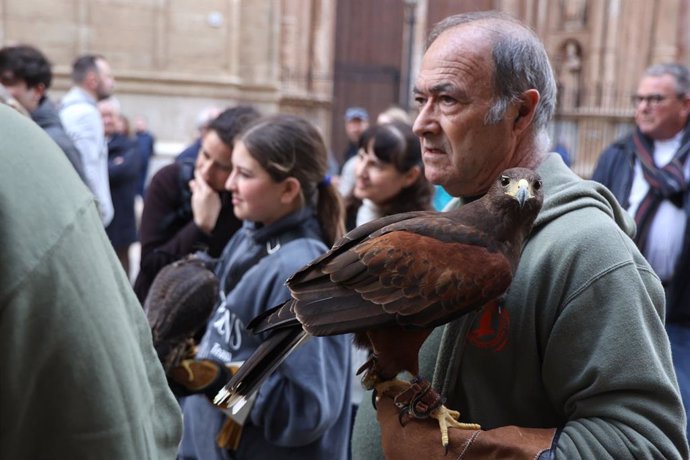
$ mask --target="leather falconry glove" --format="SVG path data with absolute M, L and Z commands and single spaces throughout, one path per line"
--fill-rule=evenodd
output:
M 176 396 L 188 396 L 194 394 L 204 394 L 211 402 L 218 392 L 239 368 L 232 366 L 227 366 L 217 361 L 205 359 L 185 359 L 179 365 L 172 368 L 168 373 L 168 380 L 170 388 Z M 242 426 L 227 416 L 220 431 L 216 436 L 216 442 L 220 448 L 234 450 L 238 448 L 242 433 Z
M 174 394 L 178 396 L 187 396 L 202 393 L 212 400 L 218 392 L 232 376 L 234 372 L 235 368 L 230 368 L 219 362 L 213 360 L 203 359 L 186 359 L 181 361 L 179 365 L 174 367 L 169 370 L 167 375 L 169 384 Z
M 433 419 L 414 419 L 401 422 L 399 410 L 391 397 L 379 397 L 377 404 L 377 417 L 381 430 L 382 447 L 386 458 L 398 460 L 439 459 L 447 460 L 454 459 L 473 460 L 500 459 L 530 459 L 547 460 L 553 458 L 552 446 L 557 430 L 553 428 L 544 429 L 507 426 L 489 430 L 469 430 L 452 428 L 448 431 L 450 439 L 447 455 L 440 445 L 438 423 Z

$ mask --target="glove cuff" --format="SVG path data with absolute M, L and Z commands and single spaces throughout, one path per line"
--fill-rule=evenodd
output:
M 217 393 L 222 388 L 232 375 L 231 371 L 223 364 L 219 362 L 211 360 L 193 360 L 185 360 L 179 365 L 171 369 L 168 374 L 168 378 L 171 388 L 176 395 L 181 396 L 203 393 L 212 400 Z

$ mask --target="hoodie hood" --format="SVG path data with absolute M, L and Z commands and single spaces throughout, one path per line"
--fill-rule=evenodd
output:
M 561 157 L 556 153 L 550 153 L 537 170 L 543 181 L 545 197 L 542 208 L 534 224 L 534 228 L 538 228 L 571 211 L 587 207 L 594 207 L 608 215 L 630 237 L 634 236 L 636 227 L 633 219 L 620 205 L 613 194 L 604 186 L 598 182 L 582 179 L 564 164 Z
M 266 226 L 252 221 L 245 220 L 243 224 L 243 230 L 249 234 L 256 244 L 260 245 L 266 243 L 271 239 L 280 238 L 280 235 L 297 230 L 298 229 L 305 237 L 322 240 L 321 230 L 317 219 L 315 210 L 310 207 L 303 207 L 291 213 Z
M 556 153 L 550 153 L 537 169 L 543 181 L 544 199 L 542 208 L 533 225 L 533 231 L 565 214 L 578 209 L 589 207 L 597 208 L 615 221 L 618 227 L 631 238 L 634 236 L 636 227 L 633 219 L 620 205 L 613 194 L 604 186 L 597 182 L 580 178 L 564 163 L 560 155 Z M 453 209 L 463 204 L 463 198 L 453 198 L 443 210 Z

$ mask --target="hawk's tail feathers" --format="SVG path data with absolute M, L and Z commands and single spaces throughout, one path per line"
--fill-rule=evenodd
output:
M 283 328 L 277 330 L 267 338 L 241 366 L 226 385 L 221 389 L 214 399 L 214 404 L 232 409 L 237 404 L 244 404 L 247 400 L 291 353 L 310 337 L 301 327 Z
M 277 306 L 272 308 L 257 316 L 247 325 L 247 329 L 254 334 L 269 332 L 275 329 L 301 327 L 294 314 L 292 307 L 294 300 L 291 299 Z

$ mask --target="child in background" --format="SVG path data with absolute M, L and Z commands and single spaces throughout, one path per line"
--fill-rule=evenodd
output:
M 300 117 L 276 115 L 259 120 L 236 141 L 232 157 L 233 170 L 226 183 L 226 189 L 231 192 L 234 214 L 243 221 L 243 226 L 228 243 L 216 268 L 220 283 L 219 300 L 198 348 L 197 359 L 226 364 L 246 360 L 260 343 L 262 338 L 246 332 L 246 325 L 256 316 L 288 299 L 290 295 L 284 283 L 293 273 L 326 251 L 343 232 L 343 208 L 337 191 L 325 176 L 327 165 L 327 150 L 316 128 Z M 350 425 L 350 406 L 349 377 L 351 344 L 346 336 L 312 338 L 286 360 L 260 389 L 235 449 L 231 452 L 218 444 L 216 437 L 225 421 L 225 414 L 209 402 L 216 393 L 192 395 L 183 400 L 184 430 L 179 459 L 288 459 L 347 459 Z

